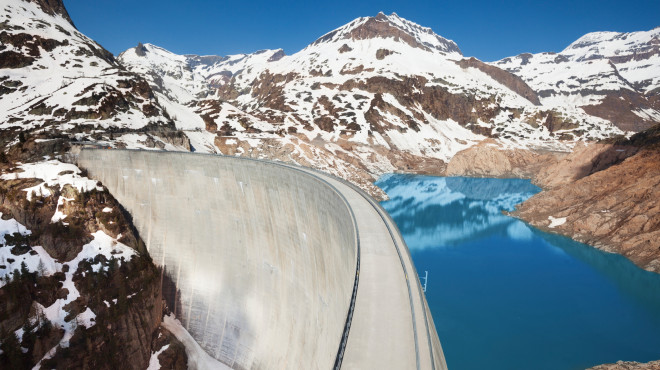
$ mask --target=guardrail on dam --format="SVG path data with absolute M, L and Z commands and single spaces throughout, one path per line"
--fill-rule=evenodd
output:
M 194 155 L 188 153 L 85 149 L 79 154 L 78 165 L 88 170 L 90 176 L 100 180 L 130 213 L 155 263 L 164 267 L 176 287 L 176 315 L 195 339 L 211 356 L 236 369 L 328 369 L 334 365 L 343 335 L 354 290 L 358 252 L 358 235 L 349 206 L 339 193 L 321 179 L 298 170 L 265 162 L 229 157 Z

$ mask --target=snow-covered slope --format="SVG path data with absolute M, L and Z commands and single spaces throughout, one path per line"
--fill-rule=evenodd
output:
M 582 61 L 605 59 L 611 61 L 616 67 L 621 76 L 641 91 L 650 92 L 660 88 L 660 26 L 652 30 L 628 33 L 608 32 L 595 32 L 587 34 L 577 40 L 563 50 L 562 54 L 573 60 Z
M 543 105 L 550 107 L 581 107 L 588 114 L 606 119 L 614 123 L 623 130 L 639 131 L 660 122 L 660 27 L 649 31 L 627 33 L 607 32 L 596 32 L 585 35 L 574 42 L 560 53 L 523 54 L 513 57 L 503 59 L 492 64 L 518 75 L 537 91 Z
M 126 71 L 112 55 L 95 42 L 79 32 L 71 22 L 61 2 L 55 1 L 22 1 L 0 0 L 0 129 L 4 140 L 20 132 L 35 134 L 48 132 L 60 135 L 83 137 L 109 131 L 120 132 L 174 130 L 174 125 L 164 112 L 146 80 L 134 73 Z M 119 135 L 113 141 L 121 142 Z

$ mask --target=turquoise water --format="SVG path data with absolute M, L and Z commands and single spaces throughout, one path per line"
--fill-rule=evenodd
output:
M 410 249 L 418 272 L 430 271 L 426 295 L 450 370 L 481 369 L 583 369 L 594 365 L 622 360 L 643 362 L 660 359 L 660 275 L 644 271 L 619 255 L 609 254 L 567 238 L 542 232 L 516 219 L 502 215 L 501 210 L 513 210 L 514 206 L 541 190 L 526 180 L 504 179 L 447 178 L 409 175 L 386 175 L 376 182 L 392 199 L 382 203 L 398 225 Z

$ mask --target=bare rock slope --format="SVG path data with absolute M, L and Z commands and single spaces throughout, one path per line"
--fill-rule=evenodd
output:
M 618 363 L 600 365 L 593 367 L 587 370 L 660 370 L 660 361 L 654 361 L 646 363 L 633 362 L 623 361 L 616 362 Z
M 550 190 L 537 194 L 521 205 L 514 214 L 535 226 L 567 235 L 575 239 L 609 251 L 621 254 L 647 270 L 660 272 L 660 175 L 660 125 L 635 135 L 630 139 L 607 145 L 594 145 L 576 151 L 554 166 L 544 169 L 536 179 L 541 185 L 545 184 Z
M 534 150 L 519 148 L 508 148 L 491 139 L 487 139 L 472 147 L 457 153 L 449 162 L 445 172 L 446 176 L 490 177 L 507 178 L 532 178 L 545 167 L 551 165 L 568 153 L 564 152 L 556 152 L 545 150 Z

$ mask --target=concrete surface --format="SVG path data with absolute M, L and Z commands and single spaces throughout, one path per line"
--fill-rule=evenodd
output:
M 414 266 L 407 247 L 394 222 L 379 204 L 359 188 L 343 180 L 321 172 L 301 167 L 306 172 L 323 178 L 343 194 L 354 211 L 360 238 L 361 253 L 360 280 L 354 316 L 342 369 L 446 369 L 446 361 Z
M 175 308 L 184 326 L 209 354 L 236 369 L 328 369 L 334 366 L 351 302 L 359 245 L 360 253 L 359 285 L 342 365 L 343 369 L 445 369 L 446 365 L 440 344 L 408 250 L 396 226 L 378 203 L 352 185 L 332 176 L 309 169 L 265 161 L 184 153 L 85 149 L 79 155 L 78 164 L 103 183 L 131 214 L 155 262 L 164 267 L 175 286 Z

